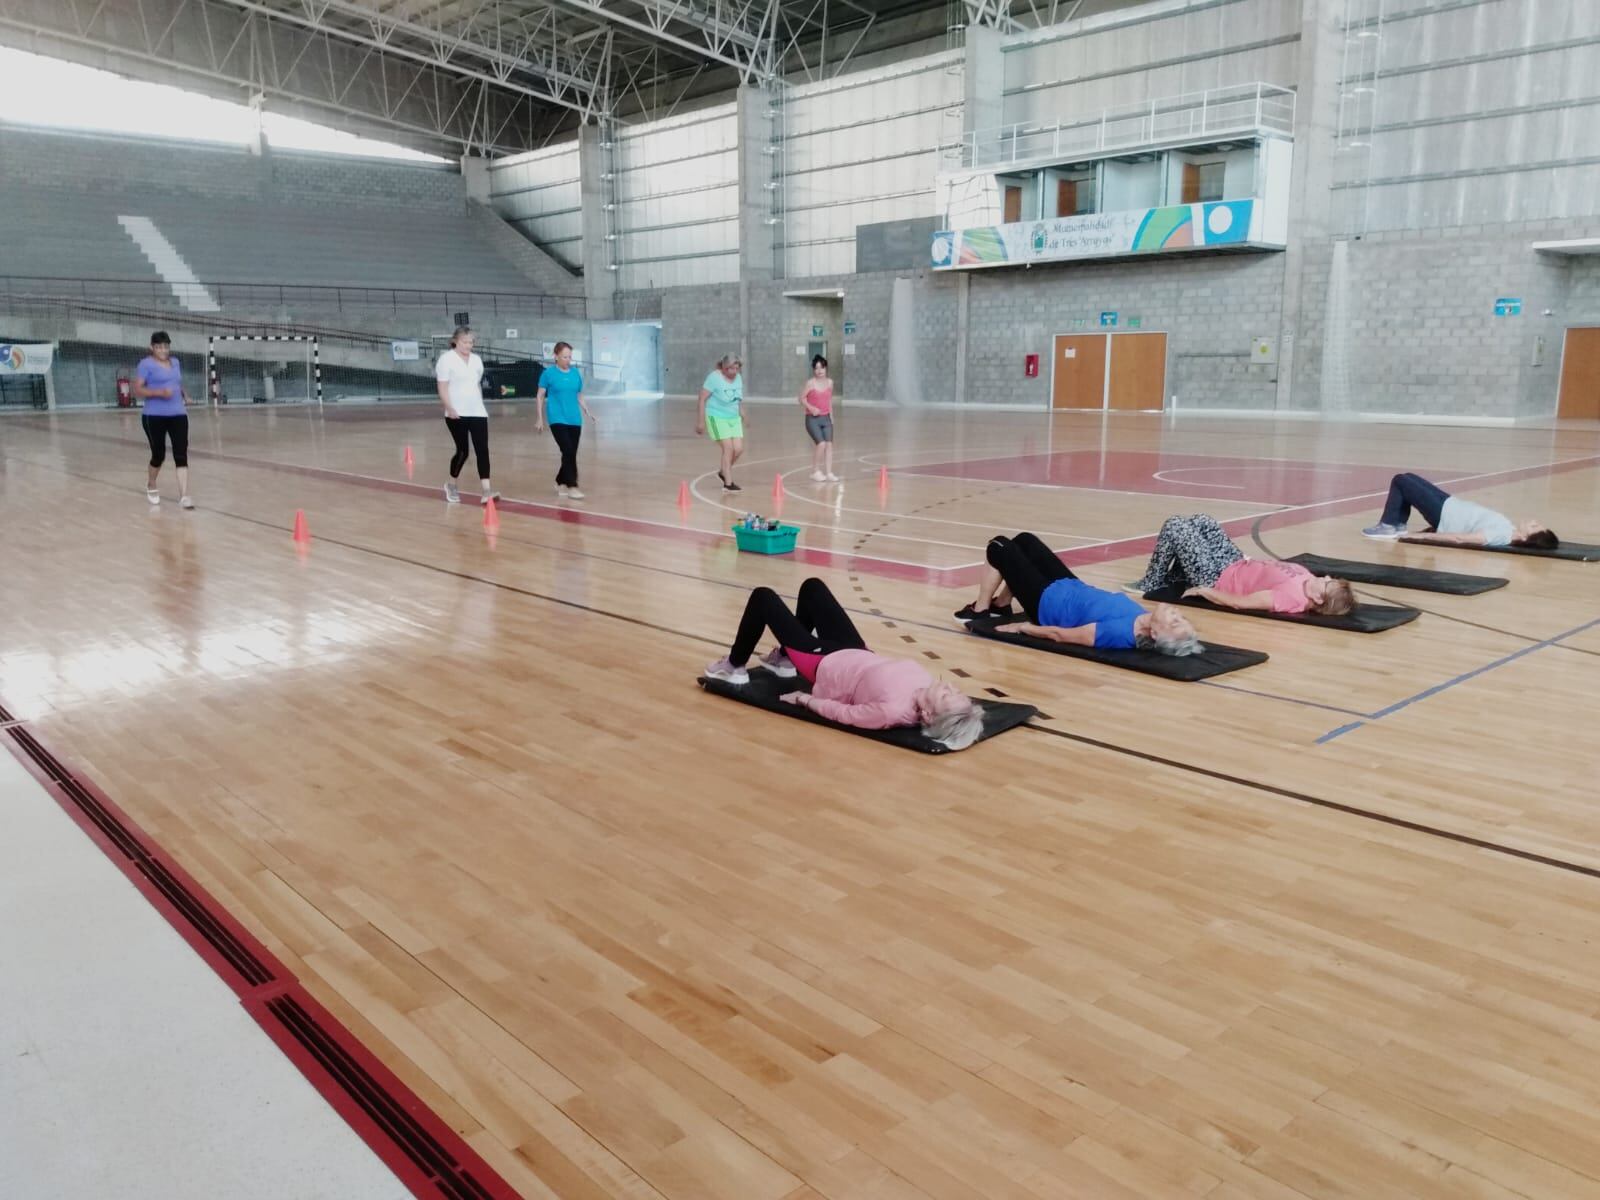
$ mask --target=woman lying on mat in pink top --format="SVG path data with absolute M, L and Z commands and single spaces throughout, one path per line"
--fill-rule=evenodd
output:
M 839 603 L 820 579 L 812 578 L 801 584 L 794 613 L 771 588 L 759 587 L 752 591 L 729 655 L 706 668 L 705 676 L 739 685 L 750 682 L 746 666 L 764 631 L 770 628 L 780 645 L 759 664 L 781 677 L 801 676 L 813 684 L 812 692 L 795 691 L 781 697 L 830 720 L 871 730 L 919 725 L 926 736 L 956 751 L 975 743 L 983 728 L 982 710 L 952 685 L 937 680 L 915 662 L 889 658 L 871 652 Z
M 1161 528 L 1146 574 L 1136 586 L 1146 594 L 1168 586 L 1184 587 L 1184 597 L 1196 596 L 1228 608 L 1291 614 L 1311 612 L 1335 617 L 1352 611 L 1355 597 L 1347 581 L 1316 576 L 1299 564 L 1246 558 L 1212 517 L 1199 515 L 1168 518 Z

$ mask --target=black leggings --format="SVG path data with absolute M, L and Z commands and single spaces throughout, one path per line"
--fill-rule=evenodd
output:
M 846 613 L 823 581 L 810 577 L 800 585 L 795 611 L 791 612 L 781 598 L 771 588 L 759 587 L 752 591 L 728 657 L 733 666 L 741 667 L 746 664 L 765 630 L 770 629 L 782 647 L 823 655 L 842 649 L 867 649 L 866 644 Z
M 166 441 L 170 437 L 174 465 L 178 468 L 187 468 L 188 434 L 189 423 L 187 415 L 163 416 L 144 414 L 141 418 L 141 424 L 150 446 L 150 467 L 158 469 L 165 463 Z
M 1062 579 L 1077 578 L 1074 574 L 1037 536 L 1027 532 L 1020 532 L 1013 538 L 997 536 L 988 544 L 986 555 L 988 563 L 1000 573 L 1011 593 L 1023 607 L 1029 621 L 1037 623 L 1039 599 L 1049 585 Z
M 451 459 L 449 472 L 452 479 L 458 478 L 468 456 L 468 440 L 470 436 L 473 451 L 475 455 L 480 479 L 491 478 L 488 442 L 488 417 L 469 416 L 445 419 L 455 445 L 455 452 Z
M 582 432 L 582 425 L 551 422 L 550 427 L 551 433 L 561 453 L 561 463 L 555 481 L 559 486 L 578 487 L 577 451 Z

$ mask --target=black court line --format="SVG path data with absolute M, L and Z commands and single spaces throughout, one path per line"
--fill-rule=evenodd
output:
M 1525 861 L 1600 880 L 1600 868 L 1594 868 L 1510 846 L 1256 781 L 1060 729 L 1029 722 L 1020 727 L 1236 786 Z M 691 640 L 721 647 L 721 641 L 541 593 L 537 591 L 337 539 L 320 538 L 325 543 L 537 599 Z M 17 460 L 122 492 L 137 493 L 138 489 L 51 466 Z M 283 525 L 210 507 L 204 511 L 281 533 L 289 531 Z M 987 687 L 991 694 L 1004 695 Z
M 1420 834 L 1600 880 L 1600 868 L 1591 867 L 1445 829 L 1253 780 L 1063 730 L 1027 723 L 1021 728 L 1079 743 L 1155 764 L 1169 767 L 1198 776 Z

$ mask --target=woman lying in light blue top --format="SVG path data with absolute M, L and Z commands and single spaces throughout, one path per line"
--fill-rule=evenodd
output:
M 1431 482 L 1412 472 L 1393 476 L 1381 522 L 1362 531 L 1369 538 L 1389 540 L 1405 537 L 1409 540 L 1451 544 L 1496 547 L 1514 546 L 1535 549 L 1557 549 L 1560 543 L 1555 534 L 1535 519 L 1515 524 L 1505 515 L 1483 506 L 1448 494 Z M 1414 508 L 1431 527 L 1427 532 L 1408 532 L 1407 523 Z

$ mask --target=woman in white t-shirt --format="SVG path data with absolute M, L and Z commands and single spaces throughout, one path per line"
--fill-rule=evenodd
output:
M 1495 548 L 1510 547 L 1533 550 L 1553 550 L 1559 547 L 1559 538 L 1540 522 L 1531 519 L 1516 523 L 1502 513 L 1449 494 L 1420 475 L 1408 472 L 1393 476 L 1381 522 L 1362 530 L 1364 537 L 1389 541 L 1403 537 L 1409 540 Z M 1425 532 L 1409 533 L 1407 524 L 1414 509 L 1430 527 Z
M 446 502 L 459 504 L 460 496 L 457 480 L 468 456 L 469 438 L 475 457 L 481 484 L 480 503 L 485 504 L 500 496 L 491 488 L 488 437 L 488 414 L 483 401 L 481 384 L 484 368 L 481 358 L 473 352 L 475 337 L 470 327 L 462 326 L 455 329 L 450 342 L 451 348 L 439 357 L 436 367 L 437 391 L 455 448 L 449 467 L 450 477 L 444 488 Z

